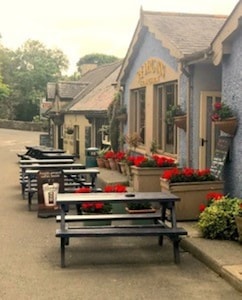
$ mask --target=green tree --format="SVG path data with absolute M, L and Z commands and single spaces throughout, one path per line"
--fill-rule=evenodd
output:
M 81 66 L 84 64 L 95 64 L 99 66 L 100 65 L 111 63 L 116 61 L 120 59 L 112 55 L 109 55 L 97 53 L 93 53 L 91 54 L 86 55 L 82 57 L 81 57 L 77 63 L 78 70 L 81 74 Z
M 55 82 L 61 79 L 62 73 L 68 68 L 68 60 L 61 50 L 57 49 L 48 49 L 43 44 L 38 41 L 32 40 L 28 40 L 19 48 L 14 52 L 7 52 L 7 50 L 3 51 L 5 56 L 2 59 L 2 72 L 3 78 L 10 88 L 12 92 L 10 93 L 9 100 L 13 106 L 13 113 L 12 118 L 19 120 L 32 121 L 33 117 L 39 114 L 39 104 L 41 99 L 45 96 L 47 83 L 51 81 Z M 0 63 L 1 61 L 1 55 L 0 57 Z

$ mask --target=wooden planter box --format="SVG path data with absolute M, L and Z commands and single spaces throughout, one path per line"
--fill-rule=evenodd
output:
M 169 192 L 179 197 L 180 201 L 176 203 L 176 216 L 178 221 L 189 221 L 198 220 L 199 215 L 200 213 L 199 208 L 200 204 L 207 204 L 206 197 L 207 193 L 211 192 L 224 193 L 224 181 L 215 181 L 193 182 L 171 183 L 161 178 L 160 181 L 160 187 L 162 192 Z
M 159 192 L 160 190 L 160 178 L 164 171 L 167 170 L 175 168 L 173 167 L 166 167 L 158 168 L 152 167 L 154 168 L 146 167 L 142 168 L 134 166 L 131 166 L 131 172 L 133 176 L 133 187 L 134 191 L 141 192 Z

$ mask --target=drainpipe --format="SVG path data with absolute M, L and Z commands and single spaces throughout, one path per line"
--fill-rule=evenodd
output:
M 187 114 L 187 167 L 190 167 L 191 163 L 190 162 L 191 157 L 190 144 L 190 137 L 191 133 L 190 126 L 190 114 L 191 96 L 192 84 L 191 79 L 192 81 L 192 75 L 190 71 L 186 65 L 182 62 L 181 63 L 181 71 L 188 79 L 187 89 L 188 97 L 186 108 Z

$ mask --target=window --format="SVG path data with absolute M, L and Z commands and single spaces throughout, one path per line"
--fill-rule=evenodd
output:
M 140 134 L 142 144 L 145 144 L 145 89 L 137 89 L 139 90 L 135 90 L 131 91 L 131 124 L 132 132 L 136 132 Z
M 166 123 L 166 112 L 170 105 L 177 105 L 177 82 L 172 83 L 166 83 L 155 87 L 155 102 L 157 114 L 156 118 L 154 118 L 156 122 L 155 125 L 155 135 L 154 139 L 156 140 L 158 145 L 158 149 L 160 149 L 165 152 L 173 154 L 176 154 L 177 152 L 176 129 L 174 125 Z

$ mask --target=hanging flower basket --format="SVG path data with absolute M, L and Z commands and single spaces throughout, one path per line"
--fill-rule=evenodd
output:
M 219 121 L 214 121 L 215 127 L 216 125 L 219 129 L 220 130 L 228 134 L 233 136 L 235 133 L 238 125 L 238 121 L 237 121 L 236 117 L 232 117 Z
M 74 133 L 74 129 L 72 128 L 67 128 L 66 132 L 69 136 L 70 135 Z
M 179 116 L 175 116 L 174 119 L 174 124 L 179 128 L 184 129 L 182 130 L 186 131 L 186 124 L 187 116 L 185 115 L 181 115 Z

